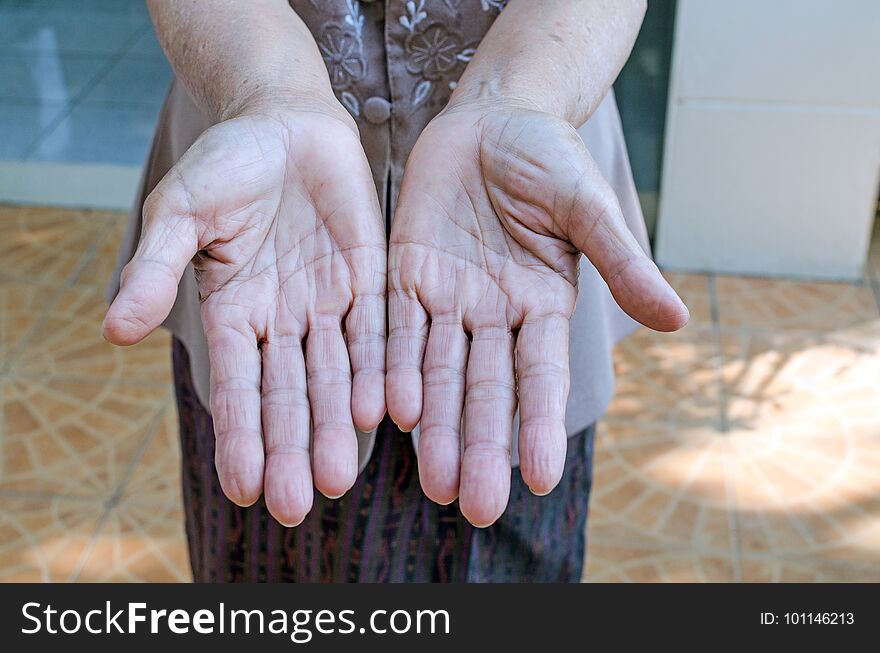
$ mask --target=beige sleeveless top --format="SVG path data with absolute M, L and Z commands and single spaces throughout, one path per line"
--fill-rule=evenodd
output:
M 407 157 L 422 129 L 445 105 L 461 73 L 506 0 L 290 0 L 291 6 L 309 27 L 324 58 L 336 97 L 356 119 L 386 219 L 391 221 Z M 568 434 L 576 434 L 601 416 L 613 395 L 612 345 L 637 326 L 617 307 L 606 286 L 587 259 L 581 265 L 578 302 L 571 327 L 571 387 L 566 418 Z M 209 124 L 179 83 L 172 82 L 161 113 L 109 295 L 116 296 L 120 270 L 134 254 L 141 228 L 141 210 L 144 199 Z M 578 131 L 617 196 L 629 227 L 647 252 L 648 240 L 628 161 L 622 129 L 612 92 Z M 206 343 L 200 319 L 199 298 L 191 265 L 181 281 L 176 303 L 165 324 L 186 346 L 191 360 L 194 386 L 203 405 L 209 407 L 209 367 Z M 361 470 L 372 451 L 375 434 L 358 433 Z M 511 452 L 517 465 L 515 441 Z M 412 435 L 417 444 L 418 428 Z

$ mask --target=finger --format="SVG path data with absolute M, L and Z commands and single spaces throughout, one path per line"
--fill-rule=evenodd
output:
M 345 321 L 345 331 L 352 373 L 352 400 L 350 410 L 355 425 L 363 431 L 372 431 L 385 415 L 385 305 L 387 257 L 385 221 L 380 209 L 368 162 L 363 155 L 352 157 L 350 152 L 337 152 L 338 142 L 334 138 L 318 155 L 326 165 L 315 169 L 323 172 L 312 181 L 319 185 L 326 184 L 327 169 L 346 187 L 344 202 L 338 205 L 339 193 L 316 194 L 316 209 L 320 215 L 324 215 L 334 234 L 337 247 L 348 263 L 354 300 Z M 362 151 L 353 134 L 355 151 Z
M 345 342 L 337 319 L 318 316 L 312 323 L 306 342 L 306 362 L 308 395 L 310 403 L 314 436 L 312 468 L 316 487 L 328 498 L 338 498 L 351 488 L 356 479 L 358 458 L 357 441 L 351 416 L 351 369 Z
M 351 412 L 354 423 L 361 431 L 368 432 L 376 428 L 385 415 L 385 308 L 384 297 L 380 295 L 365 295 L 356 298 L 346 320 L 346 336 L 353 377 L 352 386 Z
M 689 316 L 687 308 L 636 240 L 626 223 L 615 193 L 604 179 L 596 164 L 585 153 L 587 169 L 575 184 L 570 218 L 567 223 L 567 235 L 572 244 L 587 256 L 605 280 L 613 296 L 622 309 L 635 320 L 657 331 L 674 331 L 686 325 Z
M 509 496 L 511 471 L 510 444 L 516 403 L 514 381 L 513 336 L 506 328 L 479 328 L 473 331 L 466 376 L 466 393 L 464 415 L 465 434 L 460 487 L 460 507 L 463 514 L 474 526 L 483 527 L 490 525 L 504 512 Z
M 458 496 L 461 448 L 460 432 L 465 389 L 465 371 L 467 364 L 469 341 L 460 323 L 454 320 L 432 320 L 424 361 L 424 404 L 420 424 L 418 460 L 420 482 L 424 492 L 430 499 L 444 505 L 452 502 Z
M 386 400 L 390 417 L 400 429 L 406 432 L 411 431 L 419 421 L 422 410 L 422 377 L 421 370 L 428 331 L 428 321 L 426 312 L 415 298 L 407 296 L 403 291 L 389 292 L 389 334 L 387 348 Z
M 261 426 L 261 360 L 255 334 L 226 325 L 212 326 L 210 318 L 205 318 L 206 332 L 210 363 L 210 401 L 216 441 L 215 462 L 221 486 L 228 499 L 241 506 L 251 505 L 259 498 L 263 485 L 264 456 Z
M 121 274 L 119 292 L 108 310 L 103 323 L 103 332 L 106 339 L 114 344 L 127 345 L 139 342 L 163 322 L 168 315 L 175 301 L 178 285 L 187 265 L 198 250 L 198 237 L 195 222 L 191 216 L 180 214 L 166 198 L 170 181 L 162 183 L 148 198 L 144 205 L 142 234 L 136 252 Z
M 302 339 L 300 335 L 270 337 L 262 346 L 262 413 L 265 448 L 266 452 L 264 482 L 265 501 L 269 512 L 284 526 L 295 526 L 302 522 L 313 504 L 313 487 L 309 451 L 310 429 L 310 408 L 307 393 L 305 361 L 302 350 Z
M 563 472 L 567 439 L 565 427 L 565 410 L 569 388 L 569 321 L 563 316 L 553 315 L 532 321 L 527 319 L 518 333 L 516 349 L 517 383 L 519 402 L 519 455 L 522 478 L 534 494 L 546 495 L 558 484 Z

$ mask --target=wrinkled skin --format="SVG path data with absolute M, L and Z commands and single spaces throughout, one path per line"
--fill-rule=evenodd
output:
M 584 252 L 602 275 L 620 306 L 639 322 L 663 332 L 678 329 L 687 322 L 687 310 L 626 227 L 616 199 L 572 126 L 548 114 L 513 106 L 502 107 L 473 104 L 445 110 L 424 130 L 409 158 L 392 229 L 389 257 L 389 330 L 386 388 L 389 415 L 406 431 L 420 422 L 419 471 L 422 486 L 427 496 L 444 505 L 459 497 L 462 514 L 476 526 L 490 525 L 503 513 L 509 496 L 511 435 L 515 411 L 520 413 L 519 450 L 522 477 L 535 494 L 546 494 L 559 482 L 565 461 L 566 437 L 564 419 L 569 383 L 568 351 L 569 323 L 575 306 L 580 255 Z
M 386 257 L 385 232 L 370 171 L 352 119 L 340 107 L 338 111 L 301 110 L 271 115 L 249 115 L 225 121 L 205 132 L 155 189 L 145 203 L 142 239 L 133 259 L 124 270 L 122 289 L 105 317 L 104 334 L 114 344 L 135 344 L 161 323 L 171 309 L 182 272 L 194 256 L 211 365 L 211 407 L 216 431 L 216 464 L 223 491 L 238 505 L 252 505 L 264 491 L 268 510 L 285 526 L 300 523 L 313 503 L 313 485 L 330 498 L 340 496 L 353 485 L 357 472 L 357 446 L 354 426 L 371 431 L 385 414 L 384 391 Z M 315 432 L 310 451 L 310 421 Z

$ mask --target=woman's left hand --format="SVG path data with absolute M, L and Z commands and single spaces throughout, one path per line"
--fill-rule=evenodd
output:
M 422 133 L 409 158 L 392 229 L 389 256 L 389 322 L 386 392 L 389 415 L 405 430 L 420 422 L 419 473 L 424 493 L 441 504 L 459 497 L 462 514 L 476 526 L 490 525 L 503 513 L 508 500 L 511 470 L 510 447 L 514 414 L 520 407 L 519 453 L 523 478 L 535 494 L 549 493 L 561 479 L 566 450 L 565 408 L 569 384 L 569 322 L 575 307 L 580 254 L 585 253 L 606 281 L 617 302 L 631 317 L 654 329 L 670 332 L 684 326 L 688 311 L 628 230 L 616 199 L 573 127 L 548 113 L 497 103 L 472 103 L 447 108 Z

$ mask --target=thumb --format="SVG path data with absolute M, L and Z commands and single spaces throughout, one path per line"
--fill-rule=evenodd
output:
M 617 197 L 588 153 L 584 152 L 583 169 L 573 191 L 569 218 L 566 224 L 566 236 L 592 263 L 606 282 L 616 302 L 628 315 L 645 326 L 660 331 L 674 331 L 684 327 L 689 317 L 687 307 L 664 278 L 655 264 L 641 247 L 626 224 Z
M 139 342 L 161 324 L 168 315 L 175 301 L 178 285 L 187 265 L 198 251 L 198 236 L 194 217 L 183 214 L 166 198 L 170 197 L 167 178 L 149 196 L 144 205 L 143 227 L 140 241 L 134 256 L 122 271 L 119 292 L 108 310 L 103 323 L 104 337 L 113 344 L 130 345 Z

